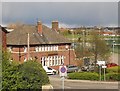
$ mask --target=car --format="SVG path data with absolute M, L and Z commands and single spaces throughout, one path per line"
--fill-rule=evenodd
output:
M 117 66 L 119 66 L 115 63 L 109 63 L 105 66 L 107 66 L 107 68 Z
M 55 75 L 57 71 L 56 70 L 46 66 L 43 66 L 44 69 L 48 75 Z
M 94 71 L 94 65 L 90 65 L 86 66 L 85 65 L 81 67 L 81 70 L 84 71 Z
M 67 72 L 77 72 L 78 71 L 78 67 L 74 65 L 68 65 L 66 66 L 67 68 Z
M 89 71 L 89 70 L 88 66 L 82 66 L 81 69 L 83 71 Z

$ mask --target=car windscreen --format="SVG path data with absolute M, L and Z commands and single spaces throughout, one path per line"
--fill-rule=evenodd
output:
M 48 67 L 48 70 L 52 70 L 53 69 Z

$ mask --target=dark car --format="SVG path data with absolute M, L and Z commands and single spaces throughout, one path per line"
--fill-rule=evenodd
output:
M 77 72 L 78 71 L 78 67 L 74 65 L 68 65 L 66 66 L 67 68 L 67 72 Z

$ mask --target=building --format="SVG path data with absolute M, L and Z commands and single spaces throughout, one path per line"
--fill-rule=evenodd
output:
M 7 46 L 6 41 L 6 33 L 8 33 L 5 27 L 2 27 L 0 24 L 0 42 L 2 45 L 3 46 L 0 45 L 2 48 L 2 50 L 6 50 L 6 46 L 7 48 L 6 44 Z
M 32 59 L 36 60 L 44 66 L 51 66 L 53 68 L 58 69 L 59 66 L 65 64 L 63 65 L 74 64 L 76 63 L 74 62 L 75 56 L 74 51 L 75 50 L 71 49 L 71 43 L 68 39 L 64 38 L 65 37 L 61 35 L 56 31 L 51 29 L 44 25 L 43 26 L 41 21 L 37 22 L 37 25 L 26 25 L 24 24 L 17 27 L 11 32 L 7 34 L 7 47 L 8 49 L 11 53 L 11 60 L 15 60 L 19 62 L 20 63 L 26 62 L 27 60 Z

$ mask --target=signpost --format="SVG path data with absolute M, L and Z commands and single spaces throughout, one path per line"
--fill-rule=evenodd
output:
M 63 91 L 64 91 L 64 80 L 66 75 L 67 77 L 67 67 L 65 66 L 60 66 L 59 69 L 60 76 L 62 80 L 62 87 Z
M 105 69 L 108 67 L 106 66 L 102 66 L 102 67 L 104 70 L 104 82 L 106 80 L 105 73 Z
M 105 61 L 97 61 L 98 66 L 99 64 L 99 70 L 100 80 L 101 82 L 101 68 L 102 66 L 105 67 Z M 105 79 L 105 68 L 104 70 L 104 81 Z

